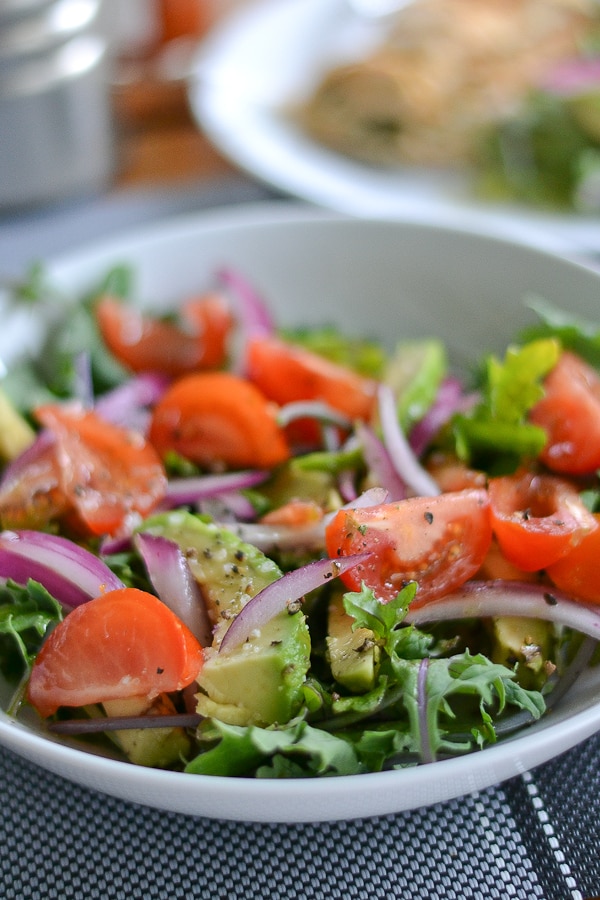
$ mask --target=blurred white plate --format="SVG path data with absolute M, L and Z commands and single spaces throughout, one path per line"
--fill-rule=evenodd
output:
M 351 14 L 345 0 L 261 0 L 228 18 L 202 46 L 193 68 L 189 94 L 192 109 L 202 130 L 227 157 L 241 168 L 266 183 L 292 195 L 347 214 L 397 218 L 410 213 L 453 223 L 459 213 L 518 234 L 541 232 L 594 251 L 600 251 L 600 217 L 539 213 L 527 207 L 483 204 L 471 197 L 467 180 L 447 172 L 415 168 L 379 169 L 344 157 L 312 141 L 294 121 L 288 110 L 307 96 L 333 62 L 359 57 L 380 39 L 384 25 L 356 18 Z
M 514 244 L 483 233 L 414 221 L 382 222 L 354 219 L 293 204 L 276 203 L 194 215 L 118 236 L 47 264 L 49 279 L 72 298 L 94 285 L 113 264 L 126 262 L 137 272 L 136 294 L 150 306 L 163 309 L 210 283 L 211 273 L 225 264 L 241 271 L 263 295 L 281 324 L 339 323 L 348 334 L 378 335 L 392 347 L 398 337 L 440 335 L 447 341 L 450 353 L 459 364 L 472 360 L 479 350 L 503 350 L 508 340 L 530 319 L 522 300 L 530 291 L 590 319 L 600 320 L 600 274 L 535 247 Z M 127 800 L 176 812 L 234 820 L 312 822 L 386 814 L 440 802 L 481 789 L 521 773 L 565 751 L 600 729 L 600 667 L 579 682 L 559 709 L 517 737 L 468 756 L 411 769 L 349 777 L 291 780 L 261 780 L 198 776 L 141 768 L 102 756 L 49 736 L 34 716 L 19 724 L 0 712 L 0 742 L 22 756 L 70 780 Z M 10 364 L 22 354 L 39 350 L 46 323 L 31 304 L 15 312 L 0 294 L 0 357 Z M 0 707 L 7 702 L 8 687 L 0 681 Z

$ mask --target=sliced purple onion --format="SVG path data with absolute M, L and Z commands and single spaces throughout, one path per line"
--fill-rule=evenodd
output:
M 386 488 L 377 486 L 363 491 L 356 499 L 341 508 L 349 507 L 354 508 L 363 508 L 380 505 L 390 501 L 389 493 Z
M 484 618 L 500 616 L 517 616 L 544 620 L 567 627 L 600 640 L 600 607 L 588 605 L 574 600 L 562 592 L 556 591 L 551 587 L 524 582 L 502 581 L 473 581 L 467 583 L 460 589 L 444 597 L 429 601 L 424 606 L 410 607 L 405 622 L 419 626 L 434 622 L 468 618 Z
M 286 403 L 280 408 L 277 414 L 278 425 L 285 427 L 297 420 L 309 418 L 325 425 L 334 425 L 349 431 L 352 426 L 352 422 L 349 418 L 338 411 L 325 402 L 315 400 L 297 401 Z
M 256 510 L 250 500 L 240 493 L 232 492 L 201 500 L 195 505 L 198 512 L 209 516 L 214 520 L 233 523 L 245 521 L 250 523 L 256 519 Z
M 47 727 L 50 732 L 63 735 L 97 734 L 110 731 L 140 729 L 175 728 L 195 728 L 202 720 L 202 716 L 194 713 L 175 713 L 173 714 L 125 716 L 101 716 L 93 718 L 79 718 L 48 722 Z
M 337 481 L 338 490 L 342 499 L 346 503 L 352 503 L 358 496 L 355 480 L 355 472 L 349 469 L 344 469 L 339 475 Z
M 369 426 L 359 422 L 356 427 L 356 433 L 363 449 L 365 461 L 375 481 L 387 490 L 390 502 L 407 498 L 406 485 L 398 473 L 390 455 L 386 447 L 383 443 Z
M 343 505 L 337 509 L 326 514 L 324 518 L 324 525 L 327 525 L 333 519 L 340 509 L 347 509 L 366 508 L 383 504 L 390 501 L 389 492 L 384 487 L 374 487 L 366 490 L 353 499 Z
M 276 550 L 282 551 L 295 550 L 321 551 L 325 545 L 325 533 L 324 520 L 302 527 L 294 525 L 237 522 L 236 523 L 218 520 L 218 524 L 230 530 L 243 541 L 253 545 L 265 553 Z
M 0 489 L 6 488 L 12 484 L 20 481 L 25 476 L 29 477 L 30 467 L 35 464 L 44 457 L 49 448 L 55 444 L 56 440 L 55 435 L 48 429 L 42 429 L 35 437 L 32 443 L 21 453 L 16 457 L 5 467 L 0 480 Z
M 248 602 L 237 615 L 225 633 L 218 652 L 229 652 L 244 642 L 255 631 L 260 629 L 276 615 L 286 610 L 292 612 L 295 605 L 308 593 L 347 571 L 368 558 L 370 553 L 362 553 L 338 559 L 326 559 L 318 560 L 284 575 L 266 587 L 252 598 Z
M 219 288 L 225 290 L 233 306 L 238 325 L 237 348 L 232 348 L 231 370 L 239 374 L 243 374 L 246 367 L 245 347 L 250 337 L 272 335 L 275 330 L 274 324 L 270 314 L 263 300 L 251 284 L 238 271 L 225 267 L 216 272 L 216 278 Z
M 419 733 L 421 748 L 421 762 L 425 764 L 434 761 L 435 757 L 431 745 L 427 714 L 428 713 L 427 694 L 427 678 L 429 666 L 429 658 L 423 658 L 419 666 L 417 678 L 417 703 L 418 713 Z
M 94 554 L 65 538 L 37 531 L 0 531 L 0 577 L 9 578 L 20 584 L 26 584 L 29 578 L 40 582 L 54 598 L 64 605 L 73 608 L 108 591 L 120 588 L 124 585 L 106 564 Z
M 212 628 L 200 588 L 181 549 L 177 543 L 163 536 L 146 533 L 138 533 L 134 538 L 134 542 L 144 562 L 151 582 L 159 597 L 189 629 L 203 647 L 211 645 L 212 640 Z
M 109 535 L 102 538 L 99 548 L 99 556 L 107 556 L 126 552 L 131 549 L 132 534 L 128 534 L 115 537 Z
M 546 71 L 540 86 L 544 89 L 559 96 L 572 97 L 586 93 L 600 90 L 600 59 L 596 56 L 576 58 L 561 62 Z
M 76 354 L 74 361 L 74 367 L 75 383 L 73 389 L 73 397 L 79 401 L 85 410 L 94 408 L 94 395 L 90 354 L 85 351 Z
M 235 269 L 225 267 L 218 270 L 216 274 L 217 282 L 227 290 L 237 307 L 236 312 L 246 335 L 253 334 L 272 335 L 275 330 L 273 319 L 263 299 L 249 281 Z
M 216 475 L 205 475 L 187 478 L 170 479 L 167 486 L 167 492 L 161 503 L 162 508 L 175 508 L 182 505 L 192 505 L 204 499 L 226 495 L 242 490 L 251 488 L 265 481 L 269 474 L 263 470 L 245 470 L 245 471 L 225 473 Z
M 418 496 L 437 496 L 440 492 L 440 488 L 432 477 L 420 464 L 402 430 L 399 423 L 394 395 L 389 385 L 381 384 L 378 390 L 378 403 L 381 426 L 383 434 L 383 442 L 389 454 L 396 471 L 409 490 Z
M 441 384 L 434 403 L 422 419 L 413 427 L 409 436 L 409 443 L 416 458 L 420 457 L 443 426 L 447 424 L 453 415 L 459 412 L 466 413 L 476 404 L 479 398 L 475 393 L 465 394 L 460 382 L 454 378 L 447 378 Z
M 150 415 L 148 408 L 156 404 L 163 394 L 168 384 L 168 380 L 158 373 L 145 373 L 128 379 L 128 381 L 108 392 L 96 400 L 95 410 L 100 416 L 113 424 L 135 429 L 145 434 L 147 430 Z

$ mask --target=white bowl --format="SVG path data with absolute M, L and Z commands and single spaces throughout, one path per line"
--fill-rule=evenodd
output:
M 138 272 L 137 294 L 152 306 L 163 308 L 210 283 L 211 274 L 222 265 L 234 266 L 266 297 L 280 324 L 337 322 L 352 334 L 380 336 L 391 346 L 398 337 L 439 335 L 446 339 L 452 355 L 461 367 L 485 349 L 501 352 L 518 329 L 531 319 L 522 301 L 531 292 L 586 318 L 600 320 L 600 274 L 532 246 L 512 244 L 503 239 L 457 227 L 438 227 L 433 223 L 360 221 L 293 205 L 276 204 L 201 214 L 121 236 L 50 263 L 49 273 L 54 283 L 72 294 L 91 286 L 113 263 L 130 262 Z M 600 672 L 596 669 L 577 684 L 562 707 L 518 737 L 465 757 L 400 771 L 323 779 L 261 780 L 198 776 L 140 768 L 48 738 L 33 723 L 17 724 L 0 713 L 0 742 L 30 760 L 71 780 L 127 800 L 182 813 L 234 820 L 310 822 L 386 814 L 436 803 L 489 786 L 546 761 L 582 741 L 600 728 Z M 10 364 L 19 354 L 38 348 L 45 325 L 31 308 L 13 314 L 0 299 L 3 327 L 0 337 L 0 355 Z

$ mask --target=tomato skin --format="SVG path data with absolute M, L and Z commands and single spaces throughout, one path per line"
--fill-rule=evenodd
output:
M 546 574 L 555 586 L 574 598 L 585 602 L 600 605 L 600 581 L 598 577 L 598 562 L 600 558 L 600 515 L 594 513 L 593 517 L 595 525 L 570 552 L 546 569 Z
M 274 407 L 253 384 L 229 372 L 212 372 L 188 375 L 174 383 L 166 392 L 154 409 L 149 432 L 149 439 L 163 457 L 170 449 L 200 465 L 210 468 L 243 468 L 247 467 L 270 468 L 286 460 L 291 454 L 283 431 L 277 424 Z
M 377 387 L 376 382 L 336 363 L 330 361 L 307 349 L 270 336 L 254 337 L 248 342 L 246 362 L 248 378 L 268 397 L 280 405 L 303 400 L 320 400 L 352 420 L 369 421 L 374 409 Z
M 286 527 L 293 527 L 300 528 L 307 527 L 323 520 L 323 510 L 314 500 L 305 500 L 294 498 L 283 505 L 272 510 L 261 517 L 261 523 L 272 525 L 282 525 Z
M 340 510 L 326 528 L 326 548 L 331 558 L 372 550 L 372 558 L 341 576 L 346 586 L 352 590 L 359 590 L 363 580 L 385 603 L 394 598 L 407 581 L 418 581 L 419 587 L 413 606 L 417 607 L 453 591 L 475 574 L 485 558 L 491 543 L 492 536 L 488 494 L 485 490 L 469 489 L 430 498 L 418 497 L 372 507 Z
M 61 706 L 76 707 L 112 700 L 142 697 L 152 700 L 160 694 L 183 689 L 198 677 L 203 663 L 203 652 L 201 646 L 185 625 L 155 596 L 134 588 L 120 588 L 104 594 L 74 609 L 50 634 L 44 643 L 33 666 L 28 687 L 28 699 L 43 717 L 51 716 Z
M 483 471 L 470 468 L 463 462 L 453 457 L 447 457 L 442 454 L 433 454 L 427 465 L 427 469 L 443 492 L 453 492 L 470 488 L 485 488 L 487 481 L 486 475 Z
M 43 530 L 50 522 L 58 520 L 68 513 L 69 505 L 61 485 L 61 470 L 55 441 L 53 436 L 49 431 L 40 433 L 31 447 L 17 459 L 17 465 L 7 469 L 3 475 L 0 491 L 0 520 L 3 528 L 15 530 L 26 529 Z
M 33 410 L 36 419 L 52 435 L 38 454 L 0 494 L 0 517 L 4 528 L 33 527 L 44 528 L 49 522 L 59 519 L 71 529 L 85 536 L 115 534 L 133 517 L 142 517 L 151 512 L 164 495 L 167 483 L 163 465 L 154 448 L 139 434 L 106 422 L 94 413 L 76 405 L 64 406 L 50 404 Z
M 533 583 L 539 582 L 542 576 L 541 573 L 526 572 L 516 566 L 507 560 L 501 550 L 496 538 L 493 537 L 490 548 L 476 576 L 476 580 L 492 581 L 496 580 L 509 581 L 523 581 Z
M 566 474 L 581 475 L 593 472 L 600 467 L 600 375 L 591 366 L 571 352 L 564 351 L 553 369 L 544 381 L 544 396 L 530 412 L 530 421 L 542 428 L 548 433 L 548 440 L 540 458 L 553 471 Z
M 491 505 L 492 527 L 503 554 L 509 562 L 526 572 L 534 572 L 545 568 L 570 552 L 583 538 L 586 533 L 595 528 L 594 518 L 584 505 L 575 487 L 565 480 L 555 476 L 525 472 L 512 476 L 506 476 L 490 479 L 488 487 Z
M 232 329 L 233 319 L 225 301 L 217 295 L 207 295 L 186 302 L 179 310 L 180 323 L 165 321 L 142 312 L 109 296 L 102 297 L 96 307 L 96 319 L 104 342 L 118 360 L 130 371 L 138 373 L 153 371 L 174 378 L 192 371 L 217 368 L 225 363 L 228 337 Z

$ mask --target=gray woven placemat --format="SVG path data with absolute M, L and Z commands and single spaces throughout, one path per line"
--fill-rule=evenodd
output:
M 596 738 L 523 778 L 451 802 L 396 815 L 337 823 L 274 825 L 217 821 L 168 813 L 128 803 L 85 789 L 44 771 L 5 750 L 0 750 L 0 782 L 3 800 L 0 815 L 0 882 L 3 900 L 56 900 L 184 898 L 258 898 L 311 900 L 367 898 L 428 898 L 432 900 L 534 900 L 581 900 L 600 893 L 600 830 L 597 799 L 600 782 L 600 738 Z

